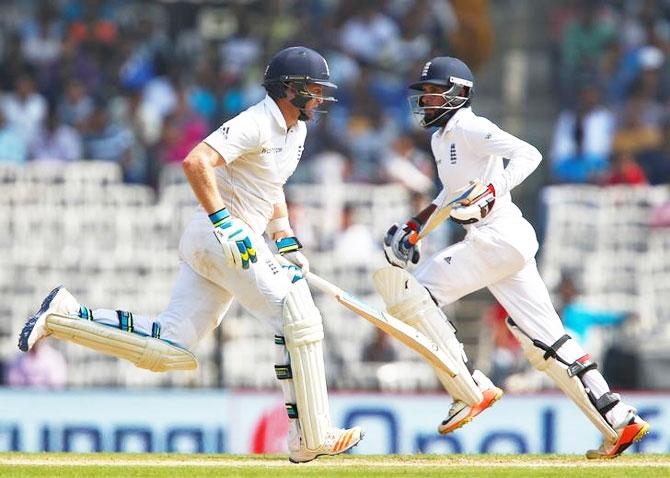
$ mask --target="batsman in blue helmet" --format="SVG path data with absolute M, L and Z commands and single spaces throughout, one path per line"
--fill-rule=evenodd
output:
M 274 348 L 276 357 L 275 374 L 281 385 L 290 426 L 288 440 L 289 460 L 296 463 L 310 461 L 322 455 L 338 455 L 358 444 L 363 435 L 360 426 L 344 429 L 333 426 L 330 417 L 322 348 L 324 334 L 321 314 L 315 305 L 304 275 L 310 266 L 291 227 L 284 192 L 284 185 L 297 166 L 301 156 L 307 132 L 305 121 L 312 119 L 326 103 L 336 101 L 330 94 L 337 86 L 331 82 L 327 61 L 317 52 L 301 45 L 280 50 L 268 63 L 264 76 L 265 98 L 220 126 L 192 150 L 183 161 L 183 170 L 200 205 L 182 236 L 179 247 L 181 263 L 168 307 L 155 318 L 119 310 L 93 309 L 81 304 L 62 286 L 54 289 L 44 300 L 38 311 L 28 319 L 19 336 L 19 349 L 27 352 L 39 340 L 49 335 L 132 361 L 137 366 L 155 371 L 188 370 L 197 367 L 197 360 L 192 352 L 198 343 L 219 325 L 235 299 L 250 313 L 266 322 L 273 333 L 267 345 Z M 274 253 L 282 254 L 292 265 L 287 267 L 279 264 Z M 274 242 L 273 250 L 266 244 L 264 234 Z
M 539 165 L 542 156 L 535 147 L 501 129 L 489 120 L 474 113 L 471 105 L 476 81 L 468 66 L 457 58 L 442 56 L 425 62 L 418 81 L 411 84 L 410 104 L 422 127 L 432 129 L 431 146 L 443 189 L 432 203 L 402 225 L 393 224 L 384 238 L 384 253 L 392 267 L 375 276 L 378 289 L 395 315 L 425 333 L 442 348 L 450 351 L 460 367 L 455 377 L 438 373 L 441 383 L 454 400 L 446 416 L 437 428 L 442 435 L 456 430 L 493 405 L 503 394 L 480 370 L 471 371 L 466 365 L 467 359 L 452 327 L 440 309 L 486 286 L 510 315 L 506 325 L 520 343 L 531 364 L 548 375 L 579 408 L 603 435 L 604 441 L 599 448 L 587 451 L 586 457 L 592 459 L 616 457 L 648 432 L 650 426 L 638 414 L 636 409 L 611 390 L 591 357 L 574 338 L 568 335 L 551 302 L 547 288 L 539 274 L 535 260 L 538 244 L 534 229 L 512 201 L 511 190 L 523 182 Z M 420 242 L 415 240 L 433 214 L 446 207 L 450 207 L 449 217 L 466 229 L 465 239 L 420 262 Z M 402 269 L 419 264 L 412 275 Z

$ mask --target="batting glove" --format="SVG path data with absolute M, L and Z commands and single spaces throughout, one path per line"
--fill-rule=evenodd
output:
M 309 271 L 309 262 L 305 255 L 298 251 L 302 248 L 302 245 L 295 236 L 290 236 L 279 239 L 275 241 L 276 246 L 279 253 L 280 254 L 300 269 L 303 275 L 306 275 Z
M 384 239 L 384 253 L 387 260 L 390 264 L 402 268 L 406 268 L 409 263 L 418 264 L 420 257 L 420 241 L 413 244 L 410 238 L 420 233 L 421 225 L 415 218 L 410 218 L 402 227 L 396 223 L 391 226 L 387 232 Z
M 492 184 L 485 186 L 480 183 L 478 191 L 473 191 L 474 197 L 461 205 L 454 207 L 449 216 L 456 222 L 463 225 L 471 224 L 485 218 L 491 211 L 495 203 L 495 199 L 496 195 L 495 190 Z
M 248 269 L 251 263 L 256 263 L 257 259 L 256 252 L 246 230 L 246 226 L 240 221 L 232 217 L 225 207 L 215 213 L 208 215 L 214 227 L 214 234 L 216 238 L 221 245 L 227 262 L 230 267 L 241 269 Z

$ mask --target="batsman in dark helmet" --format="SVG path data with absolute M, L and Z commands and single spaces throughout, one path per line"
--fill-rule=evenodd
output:
M 275 100 L 286 98 L 300 111 L 299 120 L 304 121 L 311 120 L 315 113 L 322 113 L 324 110 L 307 110 L 306 106 L 310 100 L 317 100 L 321 102 L 336 102 L 334 97 L 325 95 L 326 89 L 334 90 L 338 87 L 330 81 L 330 74 L 327 62 L 317 51 L 301 46 L 285 48 L 272 57 L 265 70 L 263 85 L 271 98 Z
M 44 300 L 35 314 L 27 320 L 19 336 L 19 348 L 26 352 L 46 336 L 73 342 L 133 362 L 139 367 L 155 371 L 190 370 L 199 366 L 192 350 L 223 321 L 233 301 L 237 301 L 249 313 L 269 325 L 267 348 L 274 348 L 276 360 L 275 373 L 282 390 L 289 423 L 288 443 L 289 461 L 297 463 L 310 461 L 320 456 L 341 454 L 358 444 L 364 435 L 360 427 L 338 428 L 331 422 L 322 347 L 324 334 L 321 314 L 315 305 L 304 274 L 310 269 L 289 221 L 283 186 L 299 164 L 307 133 L 306 120 L 312 119 L 323 103 L 336 101 L 324 93 L 334 89 L 326 61 L 318 52 L 305 47 L 297 46 L 282 50 L 273 57 L 266 68 L 263 83 L 268 93 L 263 99 L 221 125 L 198 144 L 183 160 L 184 173 L 200 206 L 185 229 L 179 245 L 180 267 L 168 307 L 155 317 L 118 310 L 86 307 L 62 286 L 54 289 Z M 277 253 L 289 261 L 291 266 L 279 265 Z M 266 241 L 266 237 L 275 244 L 271 248 Z
M 551 302 L 550 296 L 537 268 L 535 257 L 538 247 L 535 231 L 512 200 L 511 191 L 528 177 L 541 162 L 542 156 L 535 147 L 503 130 L 489 120 L 474 113 L 471 106 L 476 81 L 468 66 L 457 58 L 442 56 L 425 62 L 417 82 L 410 84 L 410 106 L 424 128 L 432 128 L 431 147 L 443 189 L 432 203 L 403 224 L 392 224 L 384 240 L 384 253 L 392 266 L 376 273 L 375 282 L 391 313 L 428 335 L 438 346 L 450 352 L 459 369 L 453 377 L 438 371 L 438 377 L 454 401 L 438 429 L 441 434 L 449 433 L 465 425 L 500 399 L 503 392 L 479 370 L 470 371 L 462 347 L 442 308 L 485 286 L 509 314 L 506 325 L 520 343 L 526 356 L 534 367 L 546 373 L 553 381 L 580 409 L 604 437 L 603 445 L 586 453 L 589 459 L 616 457 L 648 432 L 650 426 L 638 414 L 636 409 L 611 390 L 591 357 L 574 338 L 568 335 Z M 446 246 L 434 255 L 421 261 L 419 235 L 431 218 L 441 217 L 439 210 L 466 229 L 465 240 Z M 402 269 L 414 267 L 413 275 Z

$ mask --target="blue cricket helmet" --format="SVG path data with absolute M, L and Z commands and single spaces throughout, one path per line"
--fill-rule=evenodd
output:
M 317 84 L 331 88 L 338 88 L 335 84 L 330 81 L 330 75 L 328 65 L 324 57 L 314 50 L 301 46 L 297 46 L 284 49 L 275 54 L 270 61 L 265 69 L 263 85 L 267 87 L 280 83 L 285 83 L 295 81 L 300 81 L 313 84 Z
M 314 50 L 301 46 L 285 48 L 274 55 L 265 69 L 263 85 L 270 96 L 275 99 L 286 97 L 287 88 L 291 87 L 295 89 L 296 97 L 290 102 L 302 111 L 300 119 L 305 120 L 310 119 L 304 110 L 306 103 L 312 99 L 317 98 L 326 101 L 333 102 L 337 100 L 332 96 L 318 96 L 307 91 L 307 85 L 316 84 L 328 88 L 336 89 L 337 85 L 330 81 L 330 74 L 327 62 L 323 56 Z
M 474 86 L 474 76 L 469 68 L 465 63 L 458 59 L 453 57 L 436 57 L 427 62 L 424 66 L 421 73 L 420 80 L 409 85 L 410 89 L 420 90 L 424 84 L 432 84 L 446 86 L 457 84 L 469 87 L 471 91 Z

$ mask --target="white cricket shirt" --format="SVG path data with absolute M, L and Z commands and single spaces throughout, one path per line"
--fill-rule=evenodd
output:
M 493 227 L 511 242 L 521 242 L 520 249 L 527 251 L 537 248 L 534 231 L 530 239 L 525 223 L 517 235 L 510 229 L 519 228 L 508 221 L 509 225 L 505 225 L 504 218 L 521 218 L 521 212 L 512 202 L 510 191 L 532 173 L 540 163 L 542 156 L 535 147 L 504 131 L 486 118 L 475 115 L 470 108 L 460 108 L 446 124 L 432 135 L 431 145 L 443 189 L 433 203 L 439 206 L 445 197 L 451 196 L 454 192 L 468 184 L 470 180 L 478 178 L 485 184 L 493 183 L 496 193 L 496 201 L 493 209 L 487 217 L 471 226 L 478 228 Z M 508 160 L 507 168 L 504 165 L 503 158 Z
M 286 123 L 280 109 L 272 98 L 267 96 L 263 100 L 226 122 L 203 141 L 224 157 L 226 165 L 216 168 L 217 185 L 225 205 L 233 216 L 246 222 L 255 233 L 262 234 L 272 216 L 275 204 L 285 202 L 283 186 L 294 171 L 302 154 L 306 133 L 306 127 L 303 121 L 299 121 L 287 131 Z

